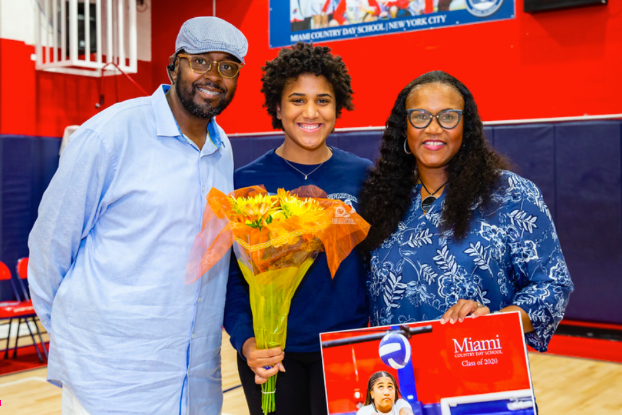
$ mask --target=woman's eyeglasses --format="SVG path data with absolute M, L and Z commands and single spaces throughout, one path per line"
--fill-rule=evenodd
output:
M 212 69 L 212 64 L 216 65 L 218 73 L 225 78 L 233 78 L 237 76 L 242 66 L 241 64 L 231 61 L 213 61 L 202 56 L 179 54 L 178 57 L 188 59 L 192 71 L 199 74 L 204 74 Z
M 436 118 L 440 126 L 445 129 L 454 129 L 459 123 L 463 113 L 463 110 L 453 109 L 449 109 L 443 110 L 434 115 L 423 109 L 407 109 L 407 114 L 409 122 L 414 128 L 421 129 L 427 128 L 431 123 L 434 117 Z

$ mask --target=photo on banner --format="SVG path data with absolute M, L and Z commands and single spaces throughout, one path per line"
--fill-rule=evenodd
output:
M 270 0 L 270 48 L 292 45 L 299 41 L 310 42 L 323 42 L 398 33 L 428 29 L 434 29 L 459 25 L 488 22 L 515 18 L 515 0 Z
M 519 312 L 513 312 L 465 319 L 462 323 L 441 324 L 439 320 L 392 326 L 376 327 L 320 334 L 328 411 L 329 415 L 360 415 L 376 412 L 372 405 L 385 405 L 385 413 L 424 415 L 533 415 L 537 414 L 523 331 Z M 378 376 L 378 372 L 387 372 L 395 379 L 397 393 L 387 393 L 371 388 L 377 394 L 366 402 L 368 387 Z M 385 390 L 388 384 L 379 383 Z M 386 382 L 390 377 L 382 377 Z

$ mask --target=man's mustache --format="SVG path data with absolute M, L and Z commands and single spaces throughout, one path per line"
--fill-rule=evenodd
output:
M 220 86 L 219 86 L 212 82 L 207 82 L 209 83 L 203 83 L 195 85 L 194 86 L 194 87 L 199 88 L 209 87 L 213 89 L 219 90 L 219 91 L 224 93 L 226 91 Z

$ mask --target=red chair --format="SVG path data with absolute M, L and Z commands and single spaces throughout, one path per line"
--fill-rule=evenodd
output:
M 16 269 L 18 277 L 18 282 L 22 292 L 24 301 L 32 307 L 32 302 L 30 298 L 29 292 L 25 285 L 23 281 L 27 279 L 28 266 L 29 262 L 29 257 L 21 258 L 17 261 Z M 32 321 L 34 322 L 35 328 L 39 338 L 44 354 L 47 360 L 48 354 L 47 349 L 44 342 L 38 325 L 36 321 L 38 318 L 34 312 L 33 308 L 33 312 Z M 20 297 L 16 291 L 16 296 L 19 300 Z M 34 344 L 38 352 L 38 347 L 35 342 Z M 14 291 L 16 288 L 14 285 Z
M 28 323 L 31 318 L 33 322 L 36 315 L 31 301 L 27 300 L 21 301 L 17 287 L 9 269 L 4 263 L 0 262 L 0 281 L 10 280 L 17 301 L 12 301 L 0 302 L 0 319 L 9 319 L 9 331 L 7 335 L 7 340 L 4 357 L 7 358 L 8 354 L 10 339 L 10 329 L 14 319 L 18 319 L 18 326 L 13 355 L 14 359 L 17 355 L 17 349 L 19 336 L 19 332 L 22 322 L 25 322 L 32 340 L 40 362 L 44 361 L 39 349 L 38 344 L 29 324 Z M 43 344 L 41 335 L 35 323 L 46 357 L 48 352 Z

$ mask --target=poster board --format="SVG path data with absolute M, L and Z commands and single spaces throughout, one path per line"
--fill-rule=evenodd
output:
M 270 48 L 292 45 L 299 41 L 308 42 L 324 42 L 415 31 L 495 21 L 515 18 L 515 0 L 270 0 Z
M 415 415 L 464 415 L 468 414 L 493 415 L 536 415 L 536 408 L 523 332 L 519 312 L 514 312 L 465 319 L 463 323 L 441 324 L 439 320 L 394 326 L 377 327 L 320 334 L 327 399 L 328 413 L 332 415 L 355 415 L 364 404 L 369 377 L 379 371 L 385 371 L 393 375 L 397 382 L 403 399 L 409 402 Z M 379 355 L 387 351 L 387 346 L 395 352 L 397 346 L 384 343 L 385 348 L 381 350 L 381 341 L 389 332 L 405 334 L 405 330 L 413 333 L 407 341 L 410 346 L 408 362 L 401 361 L 398 353 L 396 365 L 406 364 L 403 368 L 398 369 L 388 366 Z M 385 360 L 392 357 L 385 353 Z

